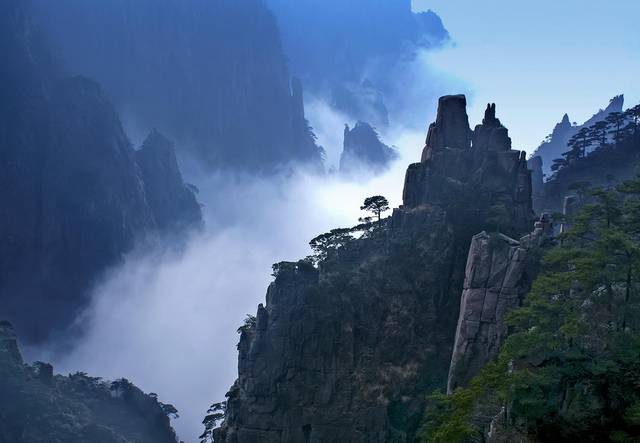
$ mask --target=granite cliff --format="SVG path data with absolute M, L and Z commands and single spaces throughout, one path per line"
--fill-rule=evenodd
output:
M 71 73 L 89 76 L 100 82 L 120 113 L 126 116 L 132 127 L 156 128 L 175 141 L 181 149 L 180 155 L 191 154 L 201 167 L 270 172 L 294 162 L 304 163 L 315 168 L 322 168 L 322 154 L 305 119 L 300 82 L 291 84 L 275 19 L 262 0 L 188 0 L 114 0 L 97 2 L 33 0 L 36 16 L 50 36 L 59 56 Z
M 379 127 L 389 124 L 394 102 L 406 98 L 404 85 L 398 85 L 398 79 L 403 73 L 401 67 L 403 63 L 413 59 L 417 51 L 439 47 L 450 38 L 439 16 L 431 11 L 413 12 L 411 0 L 352 0 L 347 2 L 340 0 L 327 0 L 320 2 L 313 0 L 267 0 L 269 7 L 273 9 L 282 32 L 284 49 L 290 60 L 292 72 L 303 79 L 313 95 L 329 98 L 332 107 L 350 115 L 353 119 L 366 121 Z
M 140 170 L 147 202 L 153 213 L 158 229 L 165 231 L 176 231 L 180 232 L 187 228 L 197 227 L 202 224 L 202 210 L 194 194 L 195 188 L 184 183 L 177 161 L 173 143 L 154 129 L 146 138 L 141 148 L 135 152 L 135 158 Z
M 402 205 L 388 219 L 362 228 L 365 232 L 358 239 L 339 237 L 337 247 L 328 249 L 316 266 L 307 260 L 273 266 L 275 279 L 267 291 L 266 305 L 259 305 L 256 317 L 240 329 L 238 378 L 227 395 L 226 419 L 216 433 L 216 441 L 239 443 L 252 442 L 410 442 L 416 437 L 428 392 L 446 386 L 454 344 L 468 252 L 474 235 L 484 230 L 501 230 L 513 236 L 529 232 L 533 223 L 530 176 L 523 153 L 512 150 L 508 134 L 495 115 L 495 105 L 488 105 L 484 121 L 473 130 L 469 129 L 465 96 L 449 96 L 440 98 L 436 122 L 430 126 L 421 162 L 408 166 Z
M 154 237 L 159 223 L 169 224 L 183 219 L 184 213 L 161 214 L 158 207 L 149 205 L 144 187 L 153 195 L 153 181 L 145 183 L 135 154 L 113 107 L 97 83 L 82 77 L 69 77 L 60 70 L 44 44 L 42 36 L 32 24 L 27 1 L 7 0 L 0 4 L 0 54 L 6 63 L 0 74 L 0 212 L 0 311 L 21 330 L 27 342 L 43 341 L 53 332 L 63 331 L 88 302 L 88 290 L 101 273 L 115 263 L 141 239 Z M 153 169 L 167 167 L 173 171 L 172 179 L 176 187 L 183 179 L 170 157 L 143 163 L 146 177 L 151 177 Z M 166 201 L 179 201 L 191 193 L 183 187 L 179 189 L 166 189 Z M 199 214 L 194 211 L 190 220 L 197 221 Z M 150 152 L 148 159 L 158 155 Z
M 541 248 L 551 241 L 553 226 L 546 213 L 535 224 L 534 231 L 516 240 L 499 233 L 490 234 L 484 231 L 474 236 L 472 240 L 467 261 L 457 329 L 455 337 L 447 385 L 447 392 L 451 393 L 459 386 L 466 386 L 485 364 L 490 362 L 497 356 L 501 346 L 508 335 L 508 328 L 505 321 L 508 312 L 520 306 L 535 277 Z

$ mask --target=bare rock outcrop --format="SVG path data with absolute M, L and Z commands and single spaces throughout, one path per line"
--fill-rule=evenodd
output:
M 344 129 L 343 150 L 340 160 L 340 172 L 346 174 L 366 174 L 367 172 L 378 173 L 389 167 L 390 163 L 398 157 L 397 151 L 383 143 L 375 129 L 366 122 L 358 121 L 352 129 L 347 124 Z
M 238 377 L 227 395 L 226 419 L 215 435 L 217 441 L 228 443 L 293 443 L 301 442 L 406 443 L 415 441 L 428 393 L 446 386 L 464 281 L 466 260 L 473 234 L 499 226 L 518 235 L 530 232 L 532 222 L 530 177 L 523 155 L 510 149 L 506 133 L 489 105 L 485 122 L 472 133 L 469 128 L 464 95 L 441 98 L 438 117 L 430 129 L 422 162 L 409 166 L 405 182 L 404 205 L 395 209 L 392 217 L 373 226 L 363 237 L 346 241 L 326 255 L 317 268 L 307 261 L 279 264 L 274 268 L 275 281 L 269 286 L 265 305 L 259 305 L 257 315 L 240 329 Z M 491 207 L 501 205 L 497 213 Z
M 534 231 L 518 241 L 501 234 L 490 234 L 483 231 L 473 237 L 469 251 L 465 274 L 464 287 L 460 304 L 460 310 L 447 386 L 448 392 L 452 392 L 457 386 L 465 386 L 474 375 L 488 362 L 495 358 L 508 332 L 508 328 L 505 323 L 506 313 L 520 305 L 523 298 L 530 288 L 532 276 L 527 257 L 530 250 L 540 246 L 551 234 L 552 228 L 547 216 L 543 216 L 536 224 Z
M 135 158 L 140 170 L 143 181 L 146 200 L 153 214 L 158 229 L 177 232 L 200 227 L 202 223 L 202 213 L 200 205 L 196 199 L 193 187 L 185 184 L 177 162 L 173 143 L 154 129 L 146 138 L 141 148 L 135 152 Z
M 530 230 L 534 216 L 532 206 L 531 172 L 528 168 L 524 152 L 512 150 L 507 130 L 496 117 L 495 105 L 488 105 L 483 123 L 476 126 L 473 132 L 469 129 L 465 95 L 440 97 L 436 122 L 430 126 L 421 162 L 409 166 L 406 176 L 403 199 L 404 207 L 418 207 L 422 205 L 437 205 L 447 207 L 456 224 L 467 223 L 471 236 L 483 229 L 482 224 L 489 220 L 500 230 L 510 235 L 522 235 Z

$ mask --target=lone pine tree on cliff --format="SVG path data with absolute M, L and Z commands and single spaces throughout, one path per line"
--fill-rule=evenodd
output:
M 366 198 L 363 204 L 359 209 L 371 212 L 377 216 L 378 221 L 380 221 L 382 212 L 389 210 L 389 204 L 388 200 L 384 197 L 379 195 Z

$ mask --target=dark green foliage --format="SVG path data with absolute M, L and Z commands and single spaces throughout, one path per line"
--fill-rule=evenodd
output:
M 80 372 L 64 376 L 42 373 L 42 363 L 32 366 L 13 363 L 0 358 L 0 441 L 16 443 L 60 442 L 81 443 L 87 442 L 98 443 L 173 443 L 177 441 L 174 432 L 171 428 L 168 416 L 177 416 L 177 410 L 172 405 L 160 403 L 154 394 L 146 395 L 125 378 L 110 383 Z
M 562 153 L 568 163 L 570 163 L 586 156 L 587 150 L 593 143 L 595 141 L 592 130 L 589 128 L 581 128 L 568 142 L 569 151 Z
M 351 228 L 339 228 L 331 230 L 330 232 L 319 235 L 311 240 L 309 244 L 313 251 L 313 255 L 305 259 L 306 262 L 316 264 L 333 257 L 342 249 L 355 242 L 357 238 L 366 237 L 371 236 L 379 228 L 384 227 L 384 222 L 381 220 L 372 223 L 369 217 L 359 219 L 364 222 Z M 283 264 L 274 265 L 274 276 L 278 276 L 275 271 L 276 267 L 280 268 Z
M 513 331 L 502 348 L 497 361 L 486 366 L 467 388 L 456 390 L 450 397 L 437 393 L 432 396 L 423 428 L 423 440 L 431 442 L 452 442 L 479 441 L 491 422 L 495 432 L 509 433 L 542 441 L 633 442 L 640 437 L 640 177 L 612 189 L 593 188 L 590 200 L 575 217 L 572 229 L 563 235 L 562 242 L 545 255 L 542 269 L 522 307 L 512 312 L 507 319 Z
M 219 402 L 211 405 L 211 407 L 207 410 L 207 414 L 202 422 L 205 427 L 204 431 L 199 437 L 202 443 L 214 442 L 214 430 L 218 427 L 218 423 L 224 421 L 226 414 L 226 402 Z
M 589 155 L 589 148 L 596 144 L 596 149 L 607 147 L 608 137 L 611 136 L 615 144 L 620 143 L 629 137 L 637 135 L 640 118 L 640 104 L 628 109 L 624 112 L 613 112 L 608 115 L 605 120 L 599 121 L 593 124 L 589 127 L 584 127 L 571 137 L 567 143 L 568 151 L 562 153 L 562 158 L 555 159 L 551 167 L 552 171 L 557 172 L 582 159 Z
M 252 314 L 247 314 L 242 326 L 240 326 L 237 330 L 238 333 L 242 333 L 242 332 L 252 328 L 255 327 L 257 321 L 256 316 L 250 315 Z M 274 268 L 277 266 L 273 264 Z
M 600 146 L 604 146 L 606 144 L 609 125 L 609 118 L 605 121 L 600 121 L 593 124 L 589 129 L 589 134 L 593 142 L 599 143 Z M 613 113 L 609 115 L 617 114 Z
M 619 112 L 612 112 L 606 119 L 606 124 L 612 128 L 608 133 L 613 135 L 613 138 L 616 143 L 622 140 L 624 137 L 623 127 L 627 117 L 625 113 Z

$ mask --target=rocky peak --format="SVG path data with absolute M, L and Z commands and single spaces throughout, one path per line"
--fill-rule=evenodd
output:
M 202 212 L 194 194 L 193 188 L 185 184 L 178 165 L 173 143 L 154 128 L 149 134 L 136 154 L 136 161 L 140 169 L 144 184 L 145 197 L 154 216 L 157 225 L 161 230 L 197 227 L 202 224 Z
M 482 124 L 486 126 L 501 126 L 500 120 L 496 118 L 496 107 L 495 103 L 491 104 L 487 104 L 487 107 L 485 111 L 485 115 L 483 119 Z
M 553 131 L 535 151 L 533 155 L 542 158 L 543 173 L 549 176 L 552 174 L 551 167 L 554 159 L 561 158 L 563 152 L 567 151 L 567 143 L 570 138 L 582 128 L 603 120 L 612 112 L 621 112 L 624 104 L 624 95 L 617 95 L 611 99 L 605 109 L 601 109 L 581 125 L 573 125 L 570 120 L 568 115 L 565 113 L 561 121 L 555 125 Z
M 519 151 L 472 147 L 464 96 L 451 96 L 440 99 L 438 119 L 431 127 L 426 147 L 434 154 L 424 161 L 408 166 L 403 205 L 368 233 L 321 257 L 317 268 L 307 261 L 274 265 L 275 280 L 268 288 L 265 305 L 259 305 L 256 317 L 240 328 L 238 378 L 228 393 L 225 421 L 215 434 L 215 440 L 228 443 L 367 442 L 415 442 L 429 392 L 446 387 L 465 277 L 465 267 L 472 241 L 478 242 L 478 268 L 493 276 L 487 288 L 501 286 L 500 276 L 509 276 L 503 296 L 508 305 L 507 288 L 520 295 L 521 282 L 516 251 L 535 241 L 523 239 L 519 242 L 501 234 L 486 234 L 473 238 L 480 230 L 494 231 L 501 225 L 519 236 L 532 230 L 530 176 L 523 153 Z M 501 299 L 491 307 L 487 296 L 486 320 L 500 319 Z M 502 127 L 492 115 L 492 105 L 480 130 L 498 130 Z M 485 279 L 478 273 L 477 278 L 470 275 L 468 280 L 483 286 Z M 501 327 L 488 323 L 489 337 Z M 485 240 L 498 237 L 496 245 Z M 494 252 L 482 248 L 492 245 Z M 484 309 L 475 303 L 473 309 Z
M 511 151 L 511 140 L 508 134 L 508 130 L 501 124 L 500 120 L 496 118 L 496 108 L 495 104 L 488 104 L 485 112 L 485 116 L 481 125 L 477 125 L 473 134 L 473 148 L 478 149 L 501 151 Z
M 344 173 L 350 173 L 365 168 L 375 172 L 379 172 L 388 166 L 391 161 L 397 158 L 397 152 L 392 148 L 384 144 L 381 140 L 376 130 L 366 122 L 358 121 L 353 128 L 345 125 L 344 133 L 343 150 L 340 161 L 340 171 Z
M 423 149 L 422 160 L 424 162 L 432 157 L 432 151 L 443 148 L 466 149 L 471 146 L 471 134 L 468 117 L 466 110 L 467 101 L 465 95 L 450 95 L 439 98 L 436 121 L 430 125 L 424 150 Z
M 436 205 L 451 209 L 449 213 L 459 220 L 472 221 L 473 227 L 468 227 L 474 234 L 486 228 L 487 220 L 496 218 L 490 212 L 502 212 L 501 228 L 514 235 L 521 235 L 530 230 L 533 217 L 531 202 L 531 172 L 527 169 L 526 159 L 523 153 L 512 149 L 508 131 L 496 117 L 496 108 L 494 104 L 488 104 L 483 123 L 476 126 L 472 133 L 469 129 L 465 95 L 443 96 L 439 101 L 437 119 L 430 126 L 421 162 L 408 166 L 403 197 L 404 207 L 415 208 L 424 205 Z

